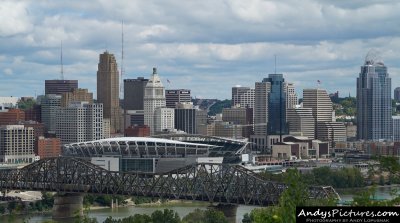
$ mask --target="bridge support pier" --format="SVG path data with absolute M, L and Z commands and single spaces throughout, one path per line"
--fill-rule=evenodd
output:
M 72 193 L 67 193 L 63 194 L 57 193 L 54 197 L 54 201 L 52 213 L 53 219 L 58 219 L 73 218 L 77 216 L 82 216 L 83 214 L 83 196 L 82 194 Z
M 223 213 L 227 218 L 229 222 L 234 223 L 236 222 L 236 216 L 238 205 L 228 204 L 219 204 L 215 206 L 213 205 L 212 204 L 211 208 L 215 209 L 215 210 L 223 212 Z

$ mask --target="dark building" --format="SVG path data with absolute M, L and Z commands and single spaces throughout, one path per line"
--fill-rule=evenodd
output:
M 175 108 L 177 103 L 187 103 L 191 102 L 191 94 L 190 90 L 186 89 L 176 89 L 174 90 L 166 90 L 165 96 L 166 98 L 166 107 L 169 108 Z
M 73 89 L 78 88 L 78 80 L 45 80 L 45 94 L 56 94 L 61 95 L 62 93 L 71 92 Z
M 25 110 L 25 120 L 28 121 L 32 121 L 41 122 L 41 105 L 34 104 L 30 109 Z
M 400 87 L 396 87 L 398 88 L 395 88 L 394 93 L 394 99 L 397 101 L 395 102 L 400 102 Z
M 286 97 L 284 89 L 284 81 L 283 74 L 269 74 L 269 77 L 263 79 L 263 82 L 269 82 L 271 87 L 270 86 L 270 91 L 268 94 L 268 120 L 267 131 L 269 135 L 274 135 L 287 134 L 286 121 Z
M 176 129 L 179 130 L 183 131 L 189 134 L 196 134 L 196 109 L 190 108 L 176 108 L 174 114 L 175 118 L 174 120 Z
M 148 81 L 148 80 L 143 77 L 139 77 L 136 79 L 124 79 L 124 109 L 127 110 L 143 110 L 144 108 L 144 89 Z

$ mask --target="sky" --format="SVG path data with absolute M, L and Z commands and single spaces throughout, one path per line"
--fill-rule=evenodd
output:
M 252 87 L 270 73 L 283 73 L 285 80 L 294 83 L 300 97 L 304 88 L 325 88 L 329 93 L 338 91 L 341 97 L 355 95 L 357 78 L 366 56 L 370 50 L 376 51 L 387 67 L 392 78 L 392 90 L 400 84 L 400 1 L 374 0 L 333 1 L 327 0 L 279 0 L 275 1 L 253 0 L 111 0 L 0 0 L 0 96 L 11 96 L 15 97 L 39 95 L 44 93 L 44 80 L 61 79 L 60 54 L 62 41 L 64 79 L 77 79 L 81 88 L 87 88 L 96 95 L 96 76 L 99 54 L 105 51 L 115 54 L 119 67 L 122 60 L 122 20 L 124 33 L 124 44 L 123 79 L 142 77 L 150 78 L 152 67 L 156 67 L 166 89 L 191 88 L 193 98 L 206 98 L 231 99 L 231 87 L 238 85 Z M 317 79 L 322 83 L 318 87 Z

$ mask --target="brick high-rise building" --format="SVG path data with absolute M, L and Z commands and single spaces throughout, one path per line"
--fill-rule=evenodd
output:
M 41 158 L 56 157 L 60 156 L 61 154 L 61 142 L 59 138 L 48 138 L 40 137 L 36 140 L 35 147 L 35 154 Z
M 62 93 L 61 103 L 61 107 L 68 107 L 69 103 L 73 102 L 82 101 L 86 101 L 90 103 L 91 105 L 93 102 L 93 93 L 87 91 L 89 90 L 87 89 L 76 88 L 71 91 Z
M 119 102 L 119 73 L 116 60 L 114 55 L 106 51 L 102 54 L 100 54 L 97 75 L 97 102 L 103 104 L 104 119 L 110 119 L 110 129 L 111 133 L 115 133 L 119 132 L 120 128 L 121 114 Z
M 9 109 L 8 111 L 4 111 L 0 112 L 0 125 L 14 125 L 18 123 L 20 121 L 24 121 L 25 119 L 25 112 L 19 109 Z

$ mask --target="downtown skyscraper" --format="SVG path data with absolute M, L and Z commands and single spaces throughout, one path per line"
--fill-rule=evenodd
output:
M 364 65 L 361 67 L 361 71 L 357 80 L 357 138 L 365 140 L 378 140 L 382 139 L 391 140 L 393 135 L 392 124 L 392 113 L 391 90 L 391 79 L 387 71 L 387 67 L 380 61 L 370 55 L 367 55 Z
M 100 54 L 97 75 L 97 102 L 103 104 L 103 119 L 110 119 L 110 129 L 111 133 L 117 133 L 120 129 L 120 125 L 121 113 L 119 103 L 119 73 L 116 60 L 114 55 L 106 51 L 102 54 Z
M 269 77 L 263 80 L 271 83 L 271 90 L 269 94 L 268 118 L 268 123 L 267 127 L 268 127 L 267 131 L 269 135 L 274 135 L 287 134 L 286 121 L 286 98 L 285 85 L 284 81 L 283 74 L 269 74 Z
M 144 124 L 150 127 L 150 134 L 153 135 L 157 129 L 156 126 L 155 120 L 156 116 L 156 109 L 158 108 L 165 107 L 166 105 L 165 90 L 160 78 L 158 74 L 157 73 L 157 69 L 153 67 L 153 72 L 151 78 L 149 79 L 145 88 L 144 99 Z

